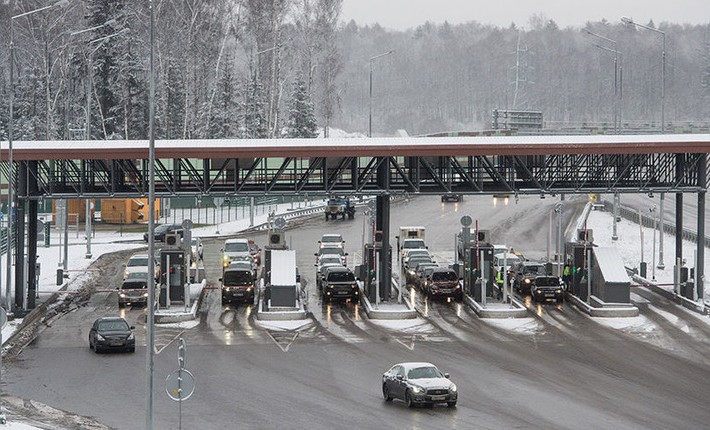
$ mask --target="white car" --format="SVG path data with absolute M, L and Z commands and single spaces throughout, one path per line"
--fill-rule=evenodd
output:
M 336 247 L 345 248 L 345 242 L 340 234 L 323 234 L 322 238 L 318 243 L 321 248 L 326 247 Z
M 224 246 L 221 251 L 222 253 L 222 262 L 223 268 L 227 268 L 232 261 L 247 261 L 254 264 L 254 260 L 250 252 L 250 247 L 248 239 L 229 239 L 225 241 Z
M 427 249 L 424 239 L 404 239 L 401 245 L 401 255 L 404 256 L 409 250 L 416 249 Z
M 137 254 L 130 257 L 125 265 L 124 275 L 124 279 L 128 278 L 130 273 L 143 272 L 147 272 L 149 263 L 149 256 L 146 254 Z M 159 263 L 154 260 L 154 270 L 156 278 L 157 279 L 159 272 Z

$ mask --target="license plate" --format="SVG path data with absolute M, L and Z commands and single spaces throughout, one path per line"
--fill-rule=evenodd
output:
M 442 401 L 446 399 L 446 396 L 444 395 L 440 395 L 436 396 L 431 396 L 431 400 L 434 401 Z
M 452 290 L 450 289 L 441 289 L 440 292 L 443 293 L 447 294 L 452 292 Z
M 236 296 L 242 296 L 245 294 L 242 292 L 234 292 L 236 293 L 232 293 Z
M 111 341 L 110 344 L 112 346 L 122 346 L 123 344 L 123 342 L 121 341 Z

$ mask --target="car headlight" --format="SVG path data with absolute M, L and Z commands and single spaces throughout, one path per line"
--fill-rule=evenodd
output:
M 525 279 L 524 282 L 527 283 L 531 283 L 531 280 L 529 279 Z
M 132 333 L 128 336 L 128 340 L 133 340 L 134 338 L 134 333 Z
M 560 289 L 558 289 L 557 288 L 556 293 L 560 293 L 563 291 Z
M 458 392 L 457 391 L 457 387 L 456 385 L 452 383 L 449 387 L 449 391 L 452 393 Z
M 124 293 L 119 293 L 119 297 L 124 298 L 126 297 L 126 294 Z
M 96 340 L 101 341 L 105 341 L 105 339 L 102 335 L 97 333 L 96 338 Z
M 413 385 L 412 388 L 412 392 L 416 394 L 419 394 L 423 392 L 424 390 L 423 388 L 415 385 Z

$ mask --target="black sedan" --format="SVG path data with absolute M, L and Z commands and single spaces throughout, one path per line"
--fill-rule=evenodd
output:
M 135 337 L 132 330 L 136 327 L 130 326 L 122 317 L 102 317 L 95 320 L 89 334 L 89 347 L 97 353 L 104 351 L 117 350 L 135 352 Z
M 154 241 L 160 242 L 164 242 L 166 234 L 178 233 L 182 238 L 184 233 L 181 224 L 161 224 L 155 226 L 153 231 L 154 237 Z M 148 232 L 146 232 L 143 237 L 145 242 L 148 242 Z
M 396 364 L 382 375 L 382 390 L 384 399 L 389 402 L 395 398 L 403 400 L 409 408 L 418 405 L 431 405 L 439 403 L 445 403 L 451 408 L 456 406 L 458 394 L 456 385 L 449 380 L 449 374 L 443 374 L 434 364 L 423 362 L 407 362 Z

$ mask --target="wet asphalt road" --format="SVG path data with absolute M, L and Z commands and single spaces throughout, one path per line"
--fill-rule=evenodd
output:
M 710 320 L 690 313 L 643 289 L 633 291 L 644 322 L 621 330 L 598 323 L 569 304 L 530 306 L 529 318 L 517 322 L 483 321 L 462 304 L 414 300 L 421 316 L 414 322 L 396 325 L 369 320 L 357 304 L 323 304 L 313 287 L 315 243 L 324 232 L 338 232 L 344 235 L 351 265 L 358 262 L 364 218 L 360 210 L 354 220 L 324 221 L 318 216 L 288 231 L 288 241 L 297 252 L 299 268 L 308 285 L 310 320 L 296 331 L 261 327 L 251 306 L 221 306 L 218 290 L 208 290 L 199 320 L 189 327 L 161 326 L 156 329 L 156 346 L 163 349 L 155 358 L 154 383 L 154 422 L 157 429 L 178 428 L 178 404 L 168 399 L 163 386 L 166 376 L 178 367 L 174 338 L 182 332 L 187 344 L 187 367 L 196 377 L 196 393 L 181 406 L 183 428 L 316 429 L 350 428 L 465 429 L 538 428 L 693 429 L 710 427 L 710 412 L 706 406 L 710 393 Z M 3 378 L 4 390 L 11 395 L 34 399 L 57 408 L 92 417 L 111 427 L 122 429 L 145 428 L 146 382 L 145 309 L 118 309 L 116 296 L 98 292 L 87 305 L 56 320 L 7 368 Z M 453 238 L 463 214 L 470 215 L 494 233 L 494 242 L 507 244 L 536 259 L 546 255 L 548 215 L 556 200 L 532 198 L 493 207 L 489 198 L 468 198 L 461 204 L 441 205 L 436 197 L 423 197 L 392 205 L 392 225 L 427 225 L 427 243 L 442 263 L 453 256 Z M 443 407 L 407 409 L 402 402 L 384 403 L 381 393 L 381 374 L 398 361 L 430 361 L 449 374 L 461 392 L 457 409 Z M 89 325 L 97 316 L 122 312 L 137 328 L 136 354 L 93 354 L 87 343 Z M 219 273 L 219 241 L 205 241 L 205 261 L 208 279 L 216 284 Z M 251 235 L 263 245 L 265 234 Z

